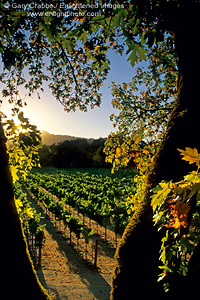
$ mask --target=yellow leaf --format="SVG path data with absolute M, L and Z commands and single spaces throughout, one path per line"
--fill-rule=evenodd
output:
M 183 156 L 183 158 L 182 159 L 189 162 L 189 164 L 197 163 L 196 164 L 199 168 L 200 166 L 200 154 L 199 154 L 197 149 L 196 148 L 192 149 L 193 148 L 186 147 L 186 149 L 184 150 L 178 149 L 178 151 L 180 151 Z
M 97 51 L 100 47 L 100 45 L 96 45 L 94 48 L 94 51 Z
M 116 149 L 116 157 L 120 157 L 121 153 L 121 149 L 122 148 L 118 147 Z
M 172 188 L 173 187 L 171 182 L 160 182 L 158 186 L 155 186 L 157 187 L 153 189 L 154 194 L 150 197 L 152 198 L 151 204 L 153 208 L 153 212 L 155 212 L 156 208 L 162 204 L 165 200 L 170 192 L 171 192 Z
M 26 214 L 29 218 L 33 218 L 34 217 L 34 213 L 32 209 L 33 208 L 27 208 L 25 211 Z
M 142 151 L 145 155 L 149 154 L 149 151 L 144 149 Z
M 16 166 L 11 165 L 10 167 L 12 178 L 14 184 L 19 178 L 17 174 L 18 170 Z
M 23 207 L 23 204 L 21 200 L 19 199 L 15 199 L 15 203 L 18 213 L 20 213 L 22 209 L 20 208 Z

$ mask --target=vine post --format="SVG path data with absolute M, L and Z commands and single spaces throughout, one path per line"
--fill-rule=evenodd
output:
M 40 231 L 37 235 L 36 244 L 38 244 L 39 251 L 38 258 L 38 263 L 37 267 L 41 267 L 42 253 L 42 249 L 44 238 L 44 231 Z
M 97 268 L 97 264 L 98 250 L 98 239 L 96 239 L 95 244 L 95 251 L 94 264 L 94 268 Z

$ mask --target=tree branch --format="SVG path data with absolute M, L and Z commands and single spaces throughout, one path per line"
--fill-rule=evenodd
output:
M 74 69 L 74 68 L 70 60 L 66 54 L 64 49 L 61 43 L 59 42 L 57 42 L 59 45 L 61 49 L 64 61 L 69 64 L 72 71 L 72 74 L 75 84 L 77 87 L 78 92 L 80 92 L 79 84 L 78 84 Z

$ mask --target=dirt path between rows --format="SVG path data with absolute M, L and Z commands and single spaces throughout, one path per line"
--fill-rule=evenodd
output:
M 43 216 L 42 223 L 47 225 L 44 230 L 45 234 L 45 243 L 42 249 L 42 262 L 41 266 L 37 271 L 38 276 L 40 281 L 53 300 L 76 300 L 80 299 L 85 300 L 110 300 L 111 278 L 114 265 L 114 256 L 115 250 L 111 243 L 104 241 L 101 235 L 96 236 L 99 242 L 98 253 L 97 269 L 91 268 L 91 263 L 90 266 L 81 254 L 81 250 L 77 252 L 77 249 L 72 242 L 71 246 L 68 240 L 63 234 L 63 232 L 58 230 L 49 217 L 46 217 L 42 208 L 35 204 L 35 203 L 28 194 L 29 201 L 31 201 L 34 208 Z M 114 244 L 114 233 L 108 230 L 107 236 Z M 86 218 L 86 223 L 89 222 Z

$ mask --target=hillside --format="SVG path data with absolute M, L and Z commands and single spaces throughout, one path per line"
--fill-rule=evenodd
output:
M 64 141 L 68 140 L 69 141 L 78 139 L 78 137 L 76 137 L 68 135 L 60 135 L 50 134 L 49 132 L 45 131 L 41 131 L 42 143 L 43 145 L 47 145 L 48 146 L 53 144 L 57 144 Z

